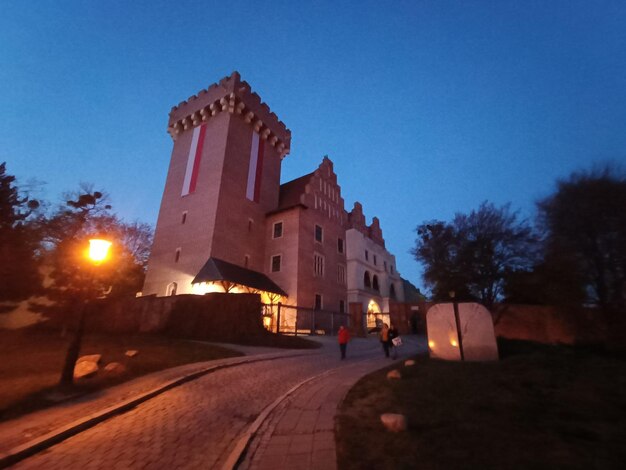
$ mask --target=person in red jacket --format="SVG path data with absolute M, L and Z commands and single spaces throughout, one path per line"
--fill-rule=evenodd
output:
M 346 353 L 347 345 L 350 339 L 350 335 L 348 329 L 341 325 L 338 332 L 338 340 L 341 353 L 341 360 L 345 359 Z

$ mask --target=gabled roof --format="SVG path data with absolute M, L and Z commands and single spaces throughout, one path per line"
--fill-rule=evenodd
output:
M 278 210 L 272 212 L 276 212 L 291 208 L 302 204 L 300 200 L 300 196 L 305 193 L 305 187 L 309 182 L 314 173 L 313 172 L 283 184 L 280 187 Z
M 283 290 L 264 274 L 244 268 L 217 258 L 211 257 L 200 270 L 193 280 L 192 284 L 203 282 L 225 281 L 256 289 L 263 291 L 275 293 L 284 296 L 288 296 Z

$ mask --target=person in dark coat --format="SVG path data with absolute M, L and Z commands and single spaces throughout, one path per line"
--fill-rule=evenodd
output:
M 345 359 L 346 355 L 347 345 L 350 339 L 350 335 L 348 329 L 341 325 L 338 332 L 338 339 L 341 355 L 341 360 Z
M 389 346 L 393 360 L 397 358 L 397 349 L 394 345 L 393 343 L 393 339 L 399 336 L 396 328 L 392 323 L 391 325 L 388 333 L 389 341 Z

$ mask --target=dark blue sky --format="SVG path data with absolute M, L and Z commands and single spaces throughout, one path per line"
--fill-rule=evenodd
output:
M 46 182 L 43 197 L 56 201 L 63 191 L 77 189 L 79 182 L 92 182 L 109 193 L 115 210 L 126 219 L 155 223 L 172 145 L 166 130 L 169 108 L 237 69 L 292 131 L 292 152 L 283 162 L 283 182 L 314 170 L 326 153 L 334 162 L 348 211 L 356 199 L 363 204 L 366 217 L 379 216 L 388 247 L 396 256 L 401 274 L 421 286 L 421 270 L 408 253 L 414 242 L 416 225 L 428 219 L 449 219 L 458 211 L 468 212 L 486 199 L 499 205 L 509 202 L 525 216 L 533 217 L 535 200 L 551 193 L 556 179 L 604 162 L 626 163 L 626 1 L 363 1 L 359 2 L 115 1 L 4 1 L 0 9 L 0 158 L 23 184 L 32 178 Z

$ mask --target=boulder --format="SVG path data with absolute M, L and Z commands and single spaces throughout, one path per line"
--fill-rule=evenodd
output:
M 387 373 L 387 379 L 401 379 L 401 373 L 396 369 L 392 370 Z
M 126 356 L 131 358 L 136 356 L 138 353 L 138 351 L 136 350 L 127 350 L 125 353 Z
M 74 369 L 74 378 L 79 379 L 89 377 L 93 375 L 97 372 L 99 368 L 97 363 L 92 361 L 85 361 L 87 360 L 81 362 L 77 362 Z
M 404 415 L 400 414 L 389 413 L 385 413 L 380 416 L 381 421 L 387 430 L 394 432 L 406 431 L 407 427 L 407 419 Z
M 119 375 L 123 374 L 126 370 L 126 367 L 122 364 L 118 362 L 111 362 L 104 367 L 104 371 L 108 374 L 113 375 Z
M 78 359 L 76 363 L 87 362 L 93 362 L 97 364 L 99 364 L 99 363 L 101 359 L 101 354 L 94 354 L 90 355 L 86 355 L 82 356 Z
M 406 360 L 404 364 L 406 366 L 411 366 L 415 365 L 415 361 L 411 359 L 407 360 Z

